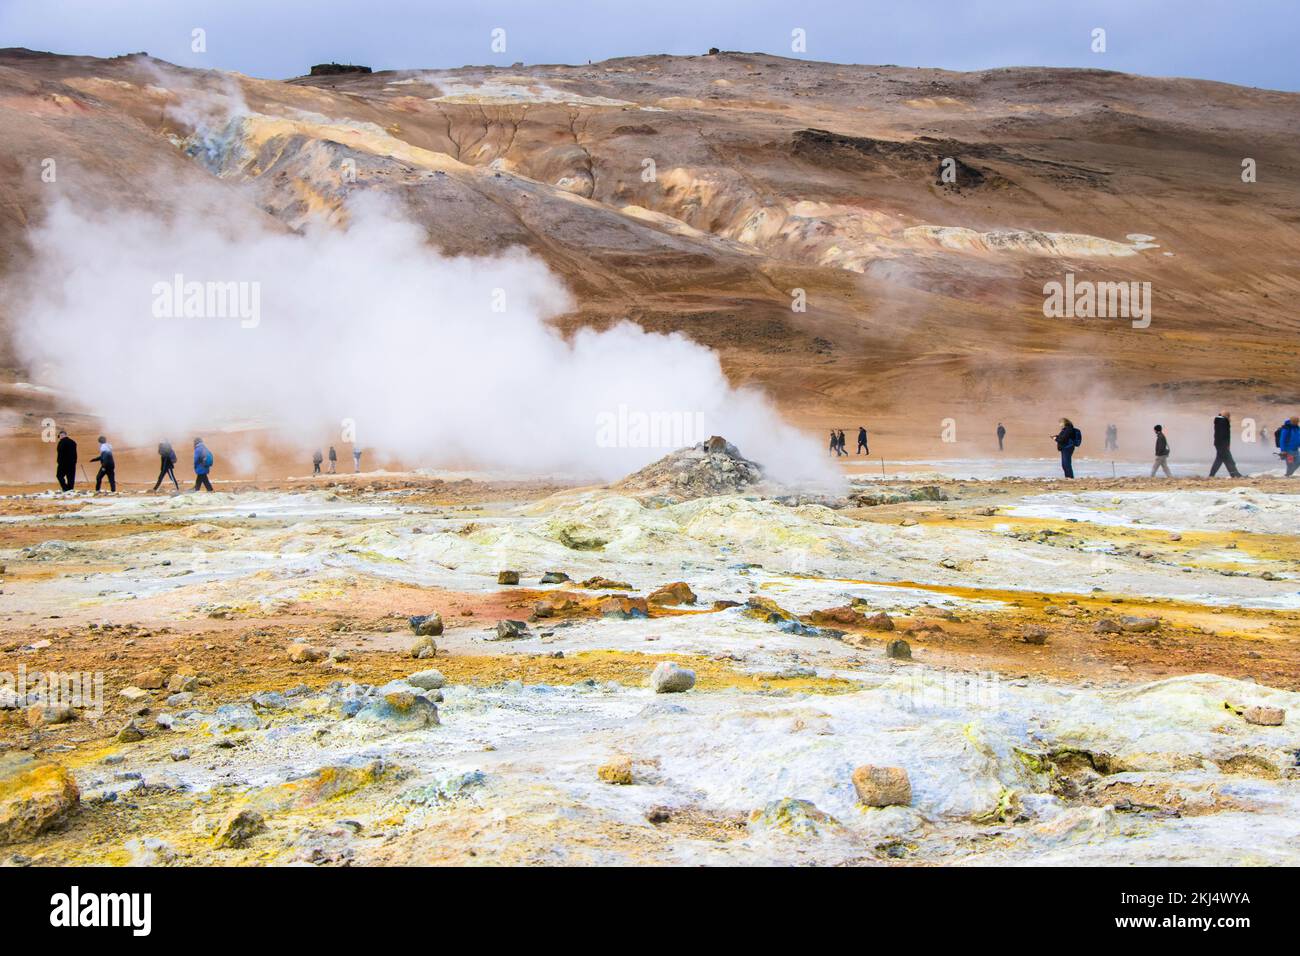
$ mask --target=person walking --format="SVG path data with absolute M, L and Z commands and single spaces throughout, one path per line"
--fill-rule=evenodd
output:
M 1225 466 L 1230 477 L 1237 478 L 1243 477 L 1238 470 L 1230 450 L 1231 434 L 1230 414 L 1224 409 L 1213 421 L 1213 443 L 1217 454 L 1209 474 L 1210 477 L 1215 477 L 1220 467 Z
M 99 462 L 100 466 L 96 479 L 96 493 L 100 492 L 104 478 L 107 477 L 111 492 L 115 493 L 116 489 L 115 476 L 115 461 L 112 446 L 107 441 L 104 435 L 98 437 L 99 447 L 99 455 L 91 459 L 92 462 Z
M 1167 464 L 1170 451 L 1168 442 L 1161 425 L 1157 424 L 1153 427 L 1156 436 L 1155 445 L 1155 458 L 1151 472 L 1151 477 L 1155 477 L 1158 470 L 1162 470 L 1167 477 L 1173 477 Z
M 1108 424 L 1106 429 L 1105 438 L 1105 450 L 1118 450 L 1118 432 L 1117 425 L 1113 424 Z
M 829 435 L 829 453 L 836 456 L 838 447 L 838 436 L 835 429 L 831 429 Z
M 1061 423 L 1061 429 L 1054 438 L 1057 448 L 1060 453 L 1063 472 L 1065 477 L 1071 479 L 1075 477 L 1072 465 L 1072 457 L 1074 452 L 1081 444 L 1082 438 L 1081 431 L 1067 418 L 1062 418 Z
M 354 446 L 353 450 L 354 466 L 354 473 L 360 473 L 360 463 L 362 455 L 362 451 L 359 446 Z
M 56 475 L 61 491 L 73 491 L 75 483 L 75 475 L 77 464 L 77 443 L 69 437 L 66 431 L 60 431 L 56 448 Z
M 336 474 L 337 458 L 337 453 L 335 447 L 331 445 L 328 450 L 329 470 L 330 474 Z
M 1293 476 L 1300 465 L 1300 416 L 1293 416 L 1278 429 L 1276 435 L 1277 446 L 1286 466 L 1286 477 Z
M 1006 429 L 1003 424 L 1004 423 L 999 422 L 996 429 L 996 434 L 1000 451 L 1004 450 L 1004 440 L 1006 433 Z
M 169 442 L 163 441 L 158 444 L 158 452 L 160 459 L 160 472 L 152 491 L 157 492 L 165 478 L 170 478 L 175 486 L 175 490 L 179 493 L 179 485 L 174 472 L 174 467 L 178 459 L 176 454 Z
M 866 426 L 860 426 L 858 433 L 857 446 L 857 453 L 870 455 L 868 444 Z
M 203 488 L 210 492 L 214 490 L 210 480 L 209 475 L 214 460 L 211 452 L 200 437 L 195 437 L 194 442 L 193 466 L 196 477 L 193 491 L 197 491 Z
M 840 430 L 838 433 L 838 444 L 839 454 L 843 456 L 847 456 L 847 439 L 844 431 Z
M 324 459 L 321 451 L 318 447 L 314 452 L 312 460 L 313 466 L 313 476 L 321 475 L 321 465 Z

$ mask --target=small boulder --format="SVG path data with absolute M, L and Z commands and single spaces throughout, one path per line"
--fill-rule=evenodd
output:
M 648 617 L 648 607 L 646 598 L 611 595 L 599 600 L 596 605 L 596 610 L 604 617 L 609 617 L 621 619 L 642 618 Z
M 628 759 L 621 759 L 605 764 L 598 768 L 597 773 L 598 778 L 606 783 L 614 785 L 631 785 L 634 781 L 631 763 Z
M 860 628 L 864 626 L 866 621 L 865 615 L 848 605 L 812 611 L 808 618 L 813 624 L 826 627 L 849 628 Z
M 864 625 L 868 630 L 887 632 L 894 631 L 895 627 L 893 620 L 887 613 L 883 611 L 865 618 Z
M 118 732 L 115 738 L 118 742 L 125 743 L 137 742 L 144 739 L 146 735 L 144 731 L 136 724 L 134 720 L 131 720 Z
M 422 636 L 410 647 L 410 657 L 417 659 L 427 659 L 435 657 L 437 649 L 436 644 L 431 636 Z
M 539 584 L 558 584 L 567 582 L 571 580 L 570 576 L 567 573 L 559 571 L 547 571 L 541 577 Z
M 661 605 L 680 605 L 687 604 L 692 605 L 696 603 L 697 597 L 688 584 L 679 581 L 663 585 L 652 592 L 647 599 L 648 604 Z
M 506 570 L 499 571 L 497 581 L 499 585 L 518 585 L 520 581 L 520 575 L 518 571 Z
M 525 622 L 516 620 L 502 620 L 497 623 L 494 633 L 487 638 L 491 640 L 509 640 L 526 639 L 532 637 Z
M 883 807 L 897 805 L 907 806 L 911 803 L 912 795 L 909 777 L 905 769 L 896 767 L 884 767 L 868 765 L 861 765 L 852 772 L 852 781 L 860 802 L 869 807 Z
M 423 690 L 435 690 L 445 686 L 446 680 L 443 674 L 435 669 L 427 669 L 409 675 L 406 679 L 407 683 Z
M 419 615 L 411 616 L 408 620 L 409 625 L 414 633 L 418 636 L 440 636 L 443 632 L 443 621 L 439 613 L 432 613 L 427 615 Z
M 1123 630 L 1119 622 L 1112 618 L 1102 618 L 1095 623 L 1093 627 L 1094 632 L 1100 634 L 1119 634 Z
M 71 721 L 75 718 L 75 713 L 71 707 L 64 705 L 47 705 L 43 703 L 37 703 L 29 707 L 26 715 L 29 728 L 36 729 L 44 726 L 61 724 Z
M 359 711 L 354 719 L 361 723 L 376 724 L 391 732 L 415 730 L 440 725 L 437 705 L 422 695 L 417 695 L 408 691 L 390 691 L 372 701 Z
M 671 661 L 663 661 L 656 666 L 651 676 L 651 683 L 655 693 L 675 693 L 689 691 L 695 684 L 696 676 L 693 670 L 683 668 Z
M 1264 726 L 1281 726 L 1285 719 L 1285 712 L 1284 708 L 1258 705 L 1247 707 L 1243 712 L 1244 719 L 1249 723 Z
M 190 674 L 176 673 L 169 678 L 167 685 L 168 691 L 172 693 L 191 692 L 198 686 L 198 676 Z
M 7 756 L 0 759 L 0 845 L 26 840 L 39 835 L 74 811 L 80 802 L 80 792 L 74 779 L 67 769 L 57 763 L 33 761 L 24 757 Z
M 152 690 L 164 688 L 166 681 L 166 677 L 160 669 L 151 669 L 135 675 L 130 682 L 135 686 L 142 688 Z
M 1021 632 L 1021 640 L 1025 643 L 1033 645 L 1046 645 L 1048 638 L 1048 632 L 1045 628 L 1035 625 L 1030 625 L 1023 628 Z
M 252 837 L 266 831 L 267 827 L 261 814 L 249 807 L 231 812 L 218 826 L 213 838 L 213 845 L 218 848 L 240 848 L 246 845 Z
M 1160 625 L 1160 620 L 1156 618 L 1146 618 L 1134 616 L 1126 616 L 1120 619 L 1120 625 L 1123 631 L 1134 633 L 1144 633 L 1154 631 L 1158 629 Z
M 324 652 L 303 643 L 296 643 L 289 646 L 288 651 L 288 658 L 293 663 L 310 663 L 322 660 L 325 656 Z
M 891 640 L 886 645 L 885 651 L 888 658 L 899 660 L 911 660 L 912 656 L 910 646 L 907 641 L 900 638 Z

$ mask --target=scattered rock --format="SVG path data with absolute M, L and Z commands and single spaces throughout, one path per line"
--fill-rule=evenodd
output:
M 192 692 L 198 685 L 198 677 L 195 675 L 179 673 L 179 672 L 172 675 L 169 679 L 167 685 L 168 691 L 172 693 L 187 692 Z
M 863 765 L 856 768 L 852 774 L 852 780 L 860 802 L 869 807 L 883 807 L 897 805 L 910 805 L 912 797 L 910 782 L 907 772 L 904 768 Z
M 174 761 L 178 762 L 190 759 L 191 753 L 190 748 L 181 746 L 173 749 L 170 753 L 170 758 Z
M 119 742 L 126 743 L 137 742 L 144 739 L 146 735 L 144 731 L 138 726 L 134 720 L 131 720 L 116 734 L 115 739 Z
M 494 636 L 489 636 L 487 640 L 510 640 L 527 639 L 532 637 L 525 622 L 516 620 L 503 620 L 498 622 L 495 629 Z
M 612 595 L 597 601 L 596 608 L 603 617 L 613 617 L 621 619 L 642 618 L 648 617 L 648 607 L 646 599 L 638 597 L 633 597 Z
M 318 649 L 302 643 L 296 643 L 289 646 L 288 655 L 289 660 L 294 663 L 309 663 L 321 660 L 325 657 L 325 653 Z
M 1264 726 L 1281 726 L 1285 719 L 1285 709 L 1278 707 L 1257 705 L 1248 707 L 1243 712 L 1244 719 L 1249 723 Z
M 431 636 L 422 636 L 410 647 L 410 657 L 417 659 L 426 659 L 435 657 L 437 649 L 436 644 Z
M 1103 618 L 1094 623 L 1093 632 L 1101 634 L 1117 634 L 1122 632 L 1122 628 L 1119 622 L 1112 618 Z
M 147 691 L 138 687 L 132 686 L 128 686 L 121 691 L 119 695 L 129 701 L 133 702 L 149 696 Z
M 568 582 L 572 579 L 567 573 L 559 571 L 547 571 L 542 575 L 539 584 L 556 584 Z
M 1120 625 L 1123 631 L 1128 632 L 1143 633 L 1157 630 L 1160 626 L 1160 620 L 1156 618 L 1147 618 L 1132 616 L 1125 616 L 1120 619 Z
M 649 604 L 664 605 L 680 605 L 687 604 L 692 605 L 696 603 L 697 597 L 689 585 L 684 582 L 679 581 L 664 585 L 652 592 L 646 600 Z
M 80 804 L 80 793 L 74 778 L 63 766 L 52 762 L 34 761 L 27 757 L 7 756 L 0 759 L 0 845 L 26 840 L 38 835 L 68 816 Z
M 366 705 L 356 715 L 355 720 L 362 723 L 378 724 L 388 731 L 396 732 L 422 729 L 440 724 L 437 705 L 425 697 L 406 691 L 391 691 Z
M 1025 643 L 1033 645 L 1045 645 L 1048 639 L 1049 633 L 1046 628 L 1036 625 L 1030 625 L 1023 628 L 1021 632 L 1021 640 Z
M 907 641 L 900 638 L 891 640 L 886 645 L 885 651 L 888 658 L 900 660 L 910 660 L 912 657 L 910 646 Z
M 47 705 L 40 702 L 29 707 L 26 715 L 29 728 L 36 729 L 48 725 L 55 725 L 72 721 L 75 717 L 75 713 L 71 707 L 64 705 Z
M 518 585 L 520 581 L 520 576 L 519 572 L 510 570 L 503 570 L 498 573 L 497 583 L 500 585 Z
M 440 636 L 443 632 L 443 621 L 439 613 L 433 613 L 426 615 L 417 615 L 409 617 L 409 624 L 413 632 L 418 636 Z
M 683 668 L 673 662 L 663 661 L 656 666 L 651 676 L 651 682 L 655 693 L 675 693 L 689 691 L 695 684 L 696 676 L 693 670 Z
M 266 831 L 267 827 L 261 814 L 249 808 L 243 808 L 232 812 L 219 824 L 213 837 L 213 845 L 218 848 L 240 848 L 246 845 L 251 838 Z
M 649 808 L 645 814 L 645 819 L 652 824 L 662 824 L 670 821 L 672 815 L 671 808 L 661 805 L 657 805 Z
M 859 611 L 848 605 L 824 609 L 814 610 L 809 616 L 809 620 L 814 624 L 822 626 L 853 628 L 860 628 L 866 625 L 866 616 Z
M 631 591 L 632 587 L 628 582 L 618 581 L 599 576 L 594 576 L 585 580 L 578 585 L 583 588 L 595 590 Z
M 634 782 L 632 768 L 630 760 L 620 759 L 604 765 L 598 768 L 597 773 L 598 778 L 606 783 L 617 785 L 630 785 Z
M 406 682 L 411 685 L 424 690 L 432 690 L 444 687 L 446 682 L 444 675 L 436 669 L 429 669 L 414 673 L 406 678 Z
M 882 611 L 868 617 L 864 620 L 864 626 L 869 630 L 887 632 L 895 630 L 895 625 L 893 620 L 887 613 Z
M 160 669 L 151 669 L 136 675 L 131 679 L 131 683 L 136 687 L 152 690 L 164 688 L 166 681 L 166 677 Z

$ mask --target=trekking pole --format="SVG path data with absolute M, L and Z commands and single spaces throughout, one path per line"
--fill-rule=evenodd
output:
M 1112 467 L 1112 477 L 1115 478 L 1117 477 L 1116 472 L 1115 463 L 1112 459 L 1111 463 Z
M 83 479 L 88 485 L 89 481 L 88 476 L 83 465 L 79 463 L 79 467 L 83 475 Z

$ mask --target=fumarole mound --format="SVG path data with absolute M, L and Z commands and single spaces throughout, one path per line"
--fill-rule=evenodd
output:
M 714 436 L 701 443 L 675 451 L 618 482 L 614 487 L 626 491 L 652 494 L 679 500 L 741 493 L 760 484 L 764 478 L 762 466 L 744 457 L 735 446 L 719 436 Z

